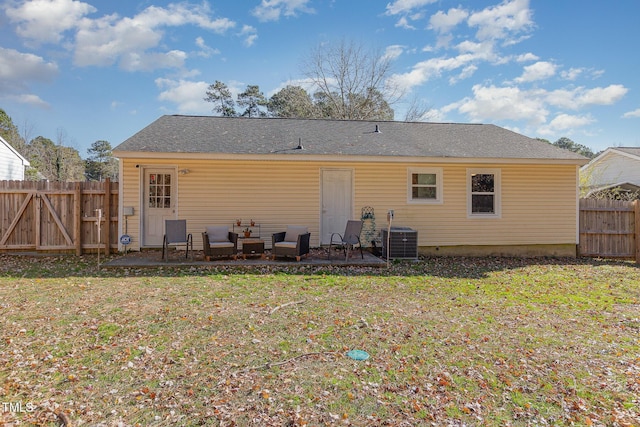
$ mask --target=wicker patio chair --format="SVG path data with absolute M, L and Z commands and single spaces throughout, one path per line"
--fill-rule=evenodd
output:
M 343 247 L 346 261 L 349 257 L 349 252 L 354 250 L 356 244 L 359 246 L 361 254 L 361 258 L 364 259 L 361 241 L 359 240 L 363 225 L 363 221 L 359 220 L 348 220 L 344 233 L 342 235 L 338 233 L 332 233 L 330 241 L 329 252 L 328 258 L 331 259 L 332 248 L 334 245 Z
M 238 233 L 232 232 L 225 226 L 208 226 L 202 234 L 204 256 L 206 261 L 210 261 L 213 257 L 232 257 L 233 259 L 237 259 L 237 253 Z
M 282 232 L 272 234 L 272 255 L 274 259 L 279 256 L 284 257 L 293 257 L 299 262 L 302 256 L 308 256 L 310 248 L 309 249 L 310 235 L 307 227 L 299 226 L 287 226 L 287 230 Z
M 185 246 L 186 248 L 185 258 L 189 258 L 189 248 L 191 251 L 191 260 L 193 260 L 193 241 L 191 233 L 187 234 L 187 229 L 186 220 L 165 220 L 165 233 L 163 239 L 163 246 L 162 257 L 164 261 L 168 261 L 169 255 L 169 248 L 172 247 Z

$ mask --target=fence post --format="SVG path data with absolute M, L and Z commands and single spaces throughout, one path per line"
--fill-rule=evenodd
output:
M 75 182 L 74 204 L 74 208 L 75 228 L 74 232 L 75 236 L 75 246 L 76 256 L 82 256 L 82 216 L 81 212 L 82 200 L 82 191 L 81 182 Z
M 636 199 L 634 202 L 634 206 L 635 228 L 635 249 L 636 253 L 635 259 L 637 264 L 640 264 L 640 200 Z
M 110 178 L 106 178 L 104 182 L 104 189 L 105 194 L 104 199 L 105 225 L 104 235 L 105 243 L 105 256 L 109 256 L 110 252 L 110 244 L 111 236 L 110 238 L 111 220 L 111 183 Z

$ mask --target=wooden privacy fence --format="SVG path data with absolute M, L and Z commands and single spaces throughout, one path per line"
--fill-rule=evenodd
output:
M 640 264 L 640 200 L 630 201 L 587 199 L 580 199 L 579 234 L 579 256 L 611 258 L 633 258 Z
M 85 252 L 96 252 L 104 250 L 105 254 L 117 249 L 118 215 L 118 183 L 107 180 L 103 182 L 0 181 L 0 252 L 33 250 L 46 252 L 57 251 L 74 251 L 78 256 Z M 98 228 L 98 210 L 102 211 L 102 219 Z

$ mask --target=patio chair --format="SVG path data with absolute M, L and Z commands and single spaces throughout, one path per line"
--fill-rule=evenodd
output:
M 186 246 L 185 258 L 189 258 L 189 249 L 191 249 L 191 260 L 193 260 L 193 243 L 192 234 L 187 234 L 186 224 L 186 220 L 165 220 L 165 232 L 163 240 L 163 247 L 162 256 L 164 260 L 168 262 L 169 255 L 168 253 L 170 247 Z
M 206 231 L 202 233 L 203 247 L 204 256 L 206 261 L 210 261 L 212 257 L 232 257 L 233 259 L 237 259 L 237 253 L 238 233 L 232 232 L 225 226 L 207 226 Z
M 363 221 L 359 220 L 348 220 L 344 233 L 345 234 L 333 233 L 331 235 L 328 258 L 331 258 L 332 247 L 335 245 L 339 245 L 343 247 L 346 261 L 349 257 L 349 250 L 353 251 L 356 244 L 359 246 L 362 260 L 364 258 L 360 236 L 363 224 Z
M 296 261 L 300 261 L 302 256 L 308 256 L 310 248 L 309 249 L 310 234 L 307 227 L 301 226 L 287 226 L 287 230 L 282 232 L 272 234 L 272 255 L 274 259 L 279 256 L 284 257 L 295 257 Z

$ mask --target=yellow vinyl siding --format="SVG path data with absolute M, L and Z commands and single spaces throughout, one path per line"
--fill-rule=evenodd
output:
M 121 184 L 122 192 L 120 196 L 122 207 L 134 207 L 134 215 L 127 218 L 125 227 L 125 217 L 120 222 L 121 234 L 127 233 L 133 240 L 127 249 L 140 250 L 140 239 L 141 234 L 140 226 L 141 220 L 140 197 L 140 173 L 141 169 L 134 167 L 138 162 L 127 160 L 121 160 L 123 163 L 122 167 Z
M 353 205 L 354 218 L 359 218 L 362 206 L 372 206 L 375 211 L 377 229 L 385 228 L 387 209 L 395 209 L 395 224 L 418 229 L 419 246 L 512 245 L 576 244 L 576 212 L 577 165 L 569 165 L 421 163 L 343 162 L 310 161 L 176 160 L 124 159 L 123 168 L 123 206 L 135 206 L 135 215 L 128 220 L 128 231 L 133 238 L 132 249 L 139 247 L 140 219 L 140 171 L 135 165 L 169 166 L 191 171 L 185 175 L 178 174 L 178 217 L 188 220 L 189 232 L 193 233 L 196 249 L 201 247 L 201 233 L 207 225 L 232 225 L 237 217 L 247 223 L 251 218 L 261 225 L 261 236 L 270 248 L 270 237 L 273 232 L 283 231 L 288 224 L 308 226 L 311 233 L 311 246 L 318 246 L 321 220 L 321 168 L 353 169 L 354 200 Z M 501 218 L 468 218 L 467 213 L 467 168 L 501 169 Z M 443 169 L 443 204 L 408 204 L 408 168 L 439 167 Z

